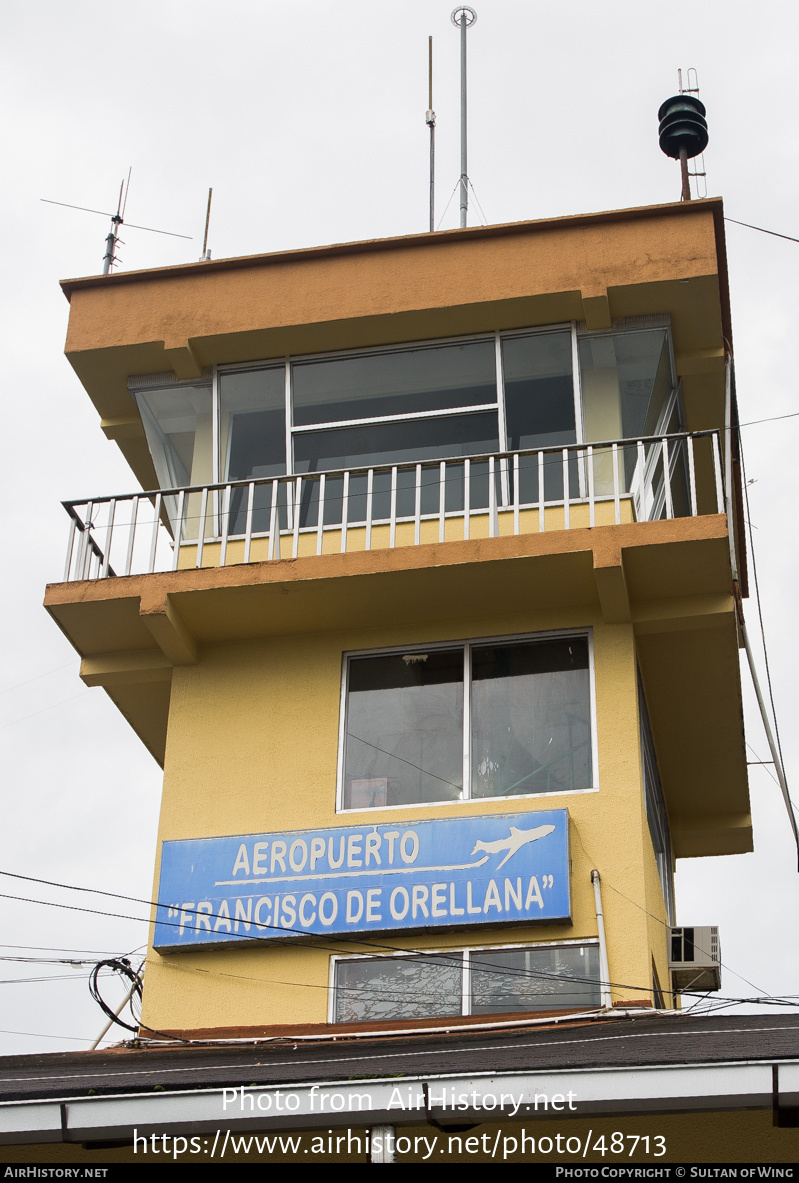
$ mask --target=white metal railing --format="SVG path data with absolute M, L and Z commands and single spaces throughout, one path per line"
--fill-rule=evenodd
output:
M 597 442 L 440 460 L 271 477 L 63 502 L 71 521 L 64 580 L 80 580 L 287 558 L 512 534 L 725 512 L 725 503 L 719 430 Z

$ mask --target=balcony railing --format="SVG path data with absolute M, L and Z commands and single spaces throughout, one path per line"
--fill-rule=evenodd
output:
M 699 515 L 725 512 L 720 433 L 715 430 L 629 440 L 604 441 L 435 461 L 353 468 L 334 472 L 272 477 L 63 502 L 71 521 L 64 580 L 81 580 L 357 551 Z

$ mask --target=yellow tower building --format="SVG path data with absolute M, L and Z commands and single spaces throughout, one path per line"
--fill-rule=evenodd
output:
M 658 1066 L 664 1043 L 655 1038 L 619 1076 L 571 1052 L 518 1051 L 542 1022 L 560 1038 L 600 1019 L 679 1037 L 683 1065 L 705 1055 L 677 1011 L 678 993 L 718 988 L 720 960 L 716 930 L 673 930 L 673 860 L 752 850 L 739 666 L 737 607 L 746 591 L 722 201 L 711 200 L 371 241 L 66 281 L 69 360 L 144 491 L 66 503 L 70 532 L 64 579 L 47 587 L 46 608 L 80 654 L 83 682 L 104 688 L 165 772 L 139 1046 L 126 1071 L 158 1081 L 158 1050 L 177 1038 L 214 1051 L 183 1110 L 173 1066 L 164 1069 L 161 1109 L 113 1111 L 96 1102 L 52 1120 L 53 1138 L 133 1138 L 132 1130 L 210 1130 L 239 1084 L 242 1101 L 224 1119 L 276 1127 L 352 1123 L 352 1108 L 318 1107 L 324 1080 L 385 1077 L 361 1120 L 368 1127 L 442 1117 L 419 1059 L 390 1064 L 377 1039 L 434 1039 L 438 1080 L 448 1051 L 476 1081 L 501 1071 L 549 1073 L 557 1096 L 577 1096 L 581 1114 L 728 1110 L 713 1128 L 736 1148 L 734 1110 L 781 1108 L 768 1064 L 753 1083 L 727 1064 L 724 1088 L 687 1067 L 679 1077 Z M 371 1047 L 352 1063 L 335 1050 L 327 1068 L 264 1067 L 264 1048 L 289 1035 L 295 1047 Z M 404 1075 L 417 1112 L 399 1115 L 387 1098 L 393 1077 Z M 501 1040 L 487 1060 L 469 1059 L 468 1032 Z M 299 1079 L 296 1108 L 280 1113 L 275 1082 Z M 243 1066 L 217 1058 L 229 1047 L 261 1049 Z M 487 1122 L 475 1084 L 470 1121 Z M 578 1087 L 561 1075 L 565 1061 L 583 1073 Z
M 744 592 L 725 360 L 731 338 L 720 201 L 706 201 L 211 262 L 64 283 L 71 306 L 66 354 L 146 492 L 67 504 L 72 529 L 64 582 L 48 587 L 46 606 L 81 655 L 84 682 L 104 687 L 165 771 L 154 897 L 162 904 L 147 967 L 143 1022 L 154 1031 L 205 1034 L 313 1025 L 589 1009 L 613 1002 L 672 1007 L 673 859 L 751 850 L 734 597 Z

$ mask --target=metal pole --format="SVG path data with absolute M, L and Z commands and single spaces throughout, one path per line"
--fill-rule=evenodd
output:
M 92 1051 L 96 1050 L 114 1023 L 114 1019 L 110 1019 L 90 1049 Z M 130 990 L 118 1007 L 114 1013 L 118 1018 L 122 1011 L 132 998 L 136 986 L 132 986 Z
M 106 240 L 106 252 L 103 262 L 103 275 L 109 274 L 115 262 L 115 256 L 118 239 L 118 227 L 123 224 L 123 193 L 125 189 L 124 177 L 120 189 L 117 211 L 111 218 L 111 229 Z M 128 187 L 130 182 L 131 167 L 128 179 Z M 125 205 L 127 198 L 125 193 Z
M 429 82 L 428 109 L 426 113 L 426 122 L 430 131 L 430 181 L 429 204 L 429 229 L 432 233 L 435 228 L 435 113 L 433 109 L 433 38 L 429 36 Z
M 117 230 L 122 223 L 121 215 L 117 214 L 112 216 L 112 226 L 106 240 L 106 251 L 103 261 L 103 274 L 108 275 L 116 260 L 115 256 L 118 239 Z
M 467 142 L 467 18 L 465 10 L 461 10 L 459 15 L 460 31 L 461 77 L 461 165 L 460 188 L 460 228 L 465 228 L 467 224 L 468 202 Z
M 207 248 L 208 234 L 210 217 L 212 194 L 213 190 L 209 187 L 208 196 L 207 209 L 201 261 L 204 261 L 210 258 Z
M 591 880 L 594 888 L 595 906 L 598 932 L 600 961 L 600 994 L 602 1006 L 606 1008 L 612 1008 L 612 997 L 610 985 L 610 977 L 601 893 L 601 880 L 598 870 L 594 869 L 591 872 Z
M 460 227 L 465 228 L 467 224 L 468 204 L 467 132 L 467 58 L 466 39 L 467 29 L 478 19 L 474 9 L 466 5 L 456 7 L 451 14 L 452 23 L 460 29 L 461 83 L 461 155 L 460 194 Z
M 687 151 L 685 147 L 680 147 L 680 159 L 682 184 L 681 201 L 692 201 L 690 186 Z

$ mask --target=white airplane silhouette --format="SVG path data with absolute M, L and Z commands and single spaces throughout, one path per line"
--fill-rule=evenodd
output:
M 471 854 L 475 854 L 479 850 L 484 850 L 489 854 L 507 850 L 507 853 L 496 869 L 498 870 L 524 845 L 530 842 L 543 837 L 554 831 L 555 825 L 544 825 L 531 830 L 520 830 L 514 826 L 510 826 L 510 837 L 490 842 L 477 841 Z

